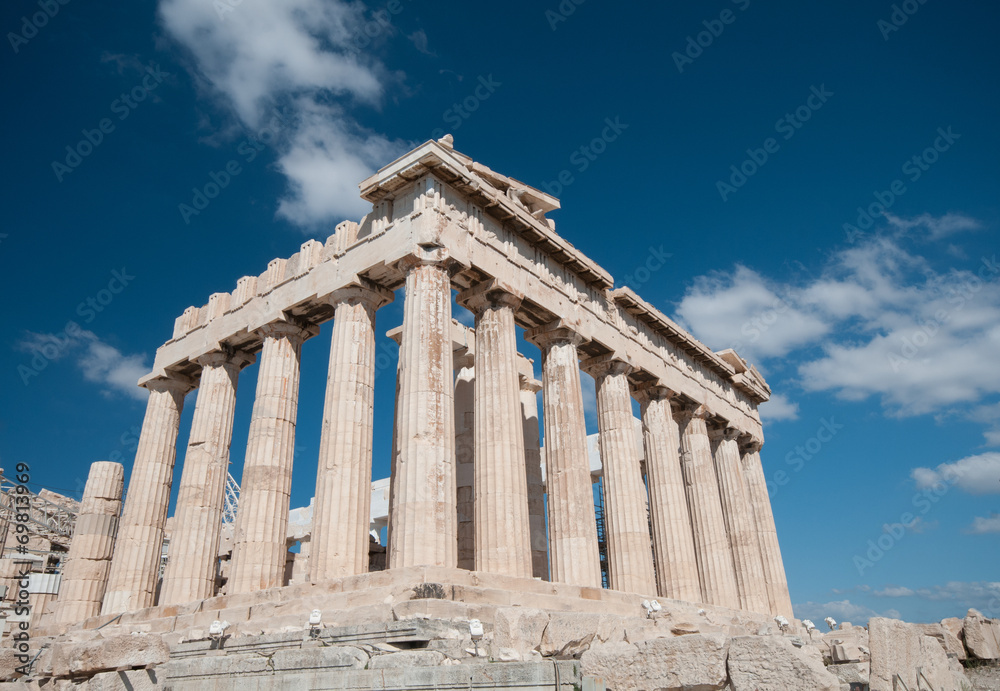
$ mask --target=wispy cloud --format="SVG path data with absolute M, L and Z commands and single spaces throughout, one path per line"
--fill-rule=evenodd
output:
M 838 601 L 832 601 L 825 603 L 807 602 L 793 605 L 794 615 L 800 619 L 807 618 L 817 622 L 829 616 L 839 621 L 847 621 L 857 625 L 866 625 L 870 617 L 878 617 L 901 618 L 899 610 L 889 609 L 882 612 L 878 612 L 866 606 L 854 603 L 846 599 Z
M 979 495 L 1000 493 L 1000 452 L 988 452 L 981 454 L 967 457 L 953 463 L 941 463 L 936 468 L 918 467 L 911 471 L 911 477 L 916 483 L 918 489 L 929 489 L 947 483 L 951 483 L 971 494 Z
M 809 391 L 825 391 L 849 401 L 878 397 L 887 414 L 900 417 L 933 414 L 976 416 L 988 426 L 987 443 L 1000 443 L 1000 429 L 993 409 L 1000 394 L 1000 362 L 993 356 L 1000 342 L 1000 267 L 994 255 L 975 258 L 946 269 L 910 249 L 905 237 L 887 234 L 833 253 L 815 275 L 777 282 L 745 266 L 699 278 L 691 286 L 676 307 L 677 318 L 714 349 L 733 347 L 751 362 L 796 368 L 798 385 Z M 910 220 L 896 219 L 940 236 L 980 226 L 979 222 L 956 213 L 937 218 L 926 215 Z
M 799 404 L 789 400 L 787 396 L 783 394 L 774 394 L 766 403 L 762 404 L 759 410 L 762 419 L 766 422 L 786 421 L 797 420 L 799 416 Z
M 926 213 L 912 218 L 897 217 L 887 212 L 884 215 L 892 227 L 904 232 L 914 230 L 921 231 L 926 234 L 927 239 L 934 241 L 945 238 L 960 232 L 980 230 L 983 226 L 978 220 L 959 213 L 948 213 L 938 218 Z
M 102 340 L 91 331 L 82 330 L 72 335 L 28 332 L 16 346 L 18 350 L 30 353 L 44 353 L 49 360 L 55 361 L 67 358 L 72 359 L 86 381 L 97 384 L 106 395 L 124 395 L 143 402 L 147 397 L 146 390 L 137 386 L 138 379 L 150 371 L 143 355 L 135 354 L 128 355 Z
M 972 524 L 966 531 L 971 534 L 1000 534 L 1000 513 L 992 513 L 987 517 L 975 517 Z
M 189 68 L 205 92 L 233 114 L 252 134 L 269 122 L 278 107 L 282 108 L 282 129 L 274 144 L 277 154 L 277 167 L 288 179 L 288 189 L 280 201 L 278 214 L 303 227 L 324 224 L 365 213 L 367 205 L 358 197 L 356 184 L 373 170 L 406 149 L 407 145 L 361 127 L 352 116 L 353 107 L 378 107 L 387 85 L 398 78 L 372 57 L 357 52 L 354 39 L 365 28 L 367 18 L 362 4 L 337 0 L 292 0 L 275 4 L 266 0 L 244 0 L 221 17 L 212 3 L 195 0 L 161 0 L 159 14 L 168 35 L 187 51 L 191 59 Z

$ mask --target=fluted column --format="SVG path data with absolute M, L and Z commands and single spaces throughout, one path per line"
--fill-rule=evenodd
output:
M 476 315 L 475 340 L 475 417 L 476 433 L 474 476 L 475 516 L 475 568 L 480 571 L 529 578 L 532 574 L 526 474 L 514 313 L 522 298 L 491 284 L 476 286 L 458 296 L 458 300 Z
M 375 313 L 378 308 L 392 301 L 392 292 L 373 286 L 353 286 L 335 292 L 329 299 L 335 309 L 317 475 L 310 559 L 310 578 L 313 582 L 368 572 L 373 426 L 375 339 Z
M 474 485 L 475 450 L 475 379 L 474 356 L 468 353 L 460 357 L 457 352 L 455 366 L 458 370 L 455 379 L 455 413 L 456 495 L 458 544 L 457 563 L 459 569 L 475 570 L 475 508 Z
M 525 471 L 527 483 L 528 508 L 531 548 L 532 576 L 549 581 L 547 539 L 545 521 L 545 492 L 540 461 L 540 444 L 537 393 L 543 387 L 540 381 L 522 375 L 519 379 L 520 383 L 520 397 L 525 455 Z
M 710 433 L 710 438 L 713 442 L 713 453 L 726 527 L 730 540 L 735 570 L 736 582 L 742 609 L 754 612 L 765 613 L 770 612 L 758 538 L 741 465 L 739 448 L 736 440 L 740 432 L 733 427 L 715 428 Z
M 741 460 L 749 500 L 752 510 L 761 553 L 764 574 L 771 614 L 784 616 L 790 619 L 793 615 L 791 603 L 769 495 L 760 457 L 761 442 L 751 437 L 742 437 Z
M 294 448 L 302 342 L 318 333 L 318 328 L 281 320 L 264 326 L 257 331 L 264 336 L 257 385 L 241 482 L 240 500 L 234 530 L 234 544 L 226 594 L 244 593 L 283 585 L 287 551 L 286 541 Z
M 216 351 L 196 359 L 202 368 L 197 400 L 174 513 L 174 521 L 159 600 L 160 605 L 180 604 L 215 596 L 221 524 L 223 512 L 239 372 L 254 359 L 242 352 Z
M 640 453 L 636 437 L 632 411 L 630 387 L 627 375 L 632 369 L 627 362 L 607 356 L 601 356 L 583 362 L 584 370 L 593 376 L 596 383 L 599 441 L 603 470 L 603 482 L 607 530 L 609 587 L 613 590 L 649 594 L 656 592 L 647 509 L 647 494 L 640 470 Z
M 686 487 L 703 601 L 708 604 L 739 609 L 740 603 L 736 582 L 731 546 L 726 530 L 718 484 L 706 422 L 710 414 L 704 406 L 693 406 L 678 410 L 675 416 L 680 428 L 682 469 Z
M 58 603 L 56 607 L 56 621 L 61 624 L 75 623 L 99 614 L 106 589 L 121 505 L 124 476 L 122 464 L 109 462 L 95 462 L 91 466 L 81 502 L 59 591 Z
M 544 438 L 548 505 L 549 555 L 552 581 L 597 588 L 602 585 L 595 516 L 577 348 L 583 339 L 575 332 L 557 323 L 531 330 L 525 336 L 542 350 Z
M 150 393 L 116 540 L 109 580 L 102 607 L 102 614 L 114 614 L 153 606 L 159 570 L 164 531 L 171 491 L 180 418 L 185 395 L 194 385 L 188 378 L 174 375 L 149 381 L 144 385 Z
M 422 251 L 419 255 L 405 258 L 400 265 L 406 276 L 403 328 L 397 376 L 397 400 L 393 466 L 390 487 L 388 554 L 389 568 L 422 565 L 457 567 L 457 540 L 453 368 L 451 329 L 451 288 L 444 250 Z
M 636 397 L 640 402 L 643 427 L 647 478 L 653 537 L 653 548 L 658 584 L 658 594 L 663 597 L 691 602 L 701 602 L 701 592 L 690 517 L 680 459 L 678 426 L 672 415 L 670 401 L 672 393 L 663 386 L 650 386 L 637 390 Z

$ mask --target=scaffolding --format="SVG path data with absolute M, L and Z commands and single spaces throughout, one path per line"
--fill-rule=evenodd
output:
M 600 566 L 601 571 L 602 587 L 606 589 L 610 588 L 609 581 L 606 523 L 604 497 L 603 476 L 594 485 L 594 496 Z
M 40 555 L 48 560 L 49 555 L 64 555 L 70 543 L 77 517 L 77 502 L 69 499 L 66 504 L 54 502 L 29 490 L 18 492 L 19 485 L 0 473 L 0 558 L 28 553 Z M 27 527 L 28 543 L 21 544 L 13 537 L 13 527 L 19 523 Z M 62 549 L 41 549 L 45 546 L 56 546 Z M 27 496 L 27 506 L 23 498 Z

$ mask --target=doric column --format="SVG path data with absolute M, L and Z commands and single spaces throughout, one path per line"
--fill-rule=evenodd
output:
M 740 604 L 736 583 L 731 547 L 726 529 L 706 421 L 710 414 L 704 406 L 693 406 L 679 409 L 674 416 L 680 428 L 681 450 L 681 464 L 686 486 L 703 602 L 739 610 Z
M 313 582 L 368 572 L 373 424 L 375 341 L 375 313 L 378 308 L 392 301 L 392 293 L 376 286 L 353 286 L 334 292 L 329 299 L 335 309 L 318 465 L 310 559 L 310 578 Z
M 550 577 L 551 581 L 598 588 L 602 586 L 592 485 L 591 481 L 577 346 L 583 342 L 582 338 L 569 328 L 557 323 L 533 329 L 525 337 L 541 349 L 542 355 L 546 480 L 548 498 Z
M 476 286 L 458 296 L 458 300 L 476 315 L 475 340 L 475 463 L 474 468 L 475 524 L 475 568 L 480 571 L 529 578 L 532 574 L 527 488 L 514 313 L 522 298 L 490 283 Z
M 547 540 L 545 520 L 545 490 L 541 468 L 541 464 L 537 393 L 543 387 L 540 381 L 522 375 L 519 379 L 520 383 L 520 397 L 525 455 L 525 471 L 527 483 L 528 509 L 531 547 L 532 575 L 543 580 L 549 580 Z
M 61 624 L 75 623 L 99 614 L 106 589 L 121 505 L 124 476 L 122 464 L 109 462 L 95 462 L 91 466 L 78 514 L 60 587 L 55 620 Z
M 690 602 L 701 602 L 701 592 L 693 539 L 691 522 L 680 459 L 678 426 L 672 415 L 670 401 L 673 393 L 661 386 L 648 386 L 637 390 L 636 397 L 640 402 L 643 427 L 647 478 L 653 537 L 653 549 L 658 580 L 658 594 L 663 597 Z
M 180 604 L 215 596 L 221 524 L 223 512 L 239 371 L 254 360 L 252 356 L 239 352 L 217 351 L 197 358 L 202 369 L 195 410 L 174 513 L 174 521 L 159 600 L 160 605 Z
M 740 462 L 740 453 L 736 439 L 740 431 L 731 427 L 712 428 L 710 435 L 713 445 L 713 454 L 726 527 L 732 549 L 737 588 L 743 610 L 762 613 L 770 612 L 757 533 L 753 515 Z
M 116 541 L 109 580 L 101 612 L 111 614 L 142 609 L 153 605 L 158 577 L 162 546 L 173 477 L 179 421 L 185 395 L 194 385 L 187 377 L 171 376 L 148 381 L 145 386 L 150 392 Z
M 741 439 L 741 460 L 749 501 L 753 511 L 755 525 L 762 557 L 762 562 L 771 614 L 792 618 L 792 607 L 769 495 L 760 457 L 761 441 L 748 436 Z
M 288 321 L 279 321 L 261 327 L 258 331 L 263 337 L 257 385 L 241 482 L 240 500 L 234 530 L 234 543 L 227 591 L 229 595 L 282 586 L 287 556 L 287 528 L 294 448 L 302 342 L 318 333 L 318 328 Z
M 470 570 L 475 569 L 475 508 L 474 485 L 475 450 L 475 379 L 474 356 L 468 353 L 459 358 L 456 352 L 455 366 L 458 370 L 455 379 L 455 417 L 456 491 L 458 546 L 457 564 L 459 568 Z
M 603 471 L 603 484 L 606 513 L 609 585 L 611 589 L 637 593 L 650 594 L 656 592 L 647 509 L 647 494 L 640 470 L 640 455 L 632 414 L 630 386 L 627 375 L 632 368 L 628 363 L 610 356 L 600 356 L 583 362 L 583 369 L 593 376 L 596 383 L 599 442 Z
M 451 329 L 451 288 L 446 251 L 439 249 L 421 251 L 402 260 L 399 267 L 405 272 L 404 318 L 397 376 L 396 424 L 390 494 L 388 553 L 388 568 L 422 565 L 457 567 L 457 523 L 456 500 L 453 369 Z

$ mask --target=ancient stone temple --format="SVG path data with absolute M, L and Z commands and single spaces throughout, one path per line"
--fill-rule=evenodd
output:
M 241 278 L 232 292 L 212 294 L 205 305 L 184 310 L 141 384 L 150 394 L 113 548 L 90 556 L 73 547 L 73 557 L 93 566 L 66 580 L 86 583 L 35 634 L 52 639 L 35 672 L 45 678 L 75 678 L 74 655 L 93 661 L 87 672 L 162 665 L 171 688 L 238 688 L 240 675 L 299 674 L 308 686 L 319 667 L 353 670 L 336 688 L 432 688 L 452 682 L 442 677 L 363 676 L 388 664 L 387 646 L 398 646 L 395 667 L 458 664 L 480 656 L 480 639 L 491 659 L 542 663 L 523 672 L 545 689 L 580 680 L 579 657 L 593 644 L 635 645 L 653 639 L 722 660 L 700 689 L 724 687 L 729 636 L 777 636 L 774 650 L 757 650 L 835 688 L 832 676 L 781 638 L 788 626 L 805 635 L 793 616 L 761 458 L 763 436 L 758 407 L 771 393 L 761 375 L 735 352 L 709 349 L 560 236 L 548 216 L 560 201 L 454 151 L 451 136 L 426 142 L 361 183 L 361 195 L 373 208 L 360 222 L 344 221 L 325 242 L 308 241 L 290 258 L 274 259 L 260 275 Z M 291 476 L 314 470 L 293 465 L 300 377 L 301 346 L 329 320 L 333 324 L 308 551 L 289 555 Z M 403 325 L 388 334 L 399 346 L 384 565 L 371 563 L 372 469 L 378 310 L 394 300 L 403 300 Z M 243 369 L 256 366 L 257 382 L 235 521 L 223 522 L 237 388 Z M 597 515 L 580 372 L 595 379 L 601 478 Z M 177 458 L 182 407 L 197 388 L 188 446 Z M 165 568 L 162 564 L 172 480 L 178 460 L 182 466 Z M 321 640 L 320 661 L 273 651 L 305 646 Z M 542 354 L 537 366 L 517 350 L 521 332 Z M 452 320 L 453 302 L 475 314 L 472 330 Z M 224 640 L 242 641 L 230 655 L 247 658 L 225 663 Z M 837 631 L 844 646 L 859 644 L 861 634 Z M 274 655 L 256 671 L 255 645 Z M 109 642 L 142 633 L 140 647 Z M 115 495 L 94 480 L 95 496 Z
M 763 439 L 757 408 L 770 392 L 760 375 L 731 350 L 715 354 L 627 287 L 615 287 L 610 274 L 556 233 L 546 214 L 560 207 L 557 199 L 478 164 L 443 140 L 427 142 L 362 183 L 362 195 L 374 208 L 360 223 L 343 222 L 325 244 L 310 240 L 291 259 L 273 259 L 263 274 L 240 279 L 234 292 L 215 294 L 177 319 L 171 339 L 158 350 L 153 371 L 139 383 L 151 391 L 103 604 L 105 615 L 215 597 L 217 557 L 236 394 L 241 369 L 256 363 L 259 370 L 226 595 L 245 593 L 283 586 L 301 346 L 325 321 L 334 320 L 308 572 L 313 583 L 367 573 L 377 312 L 402 286 L 405 303 L 399 355 L 388 535 L 388 570 L 414 566 L 459 568 L 460 538 L 456 414 L 456 368 L 472 365 L 470 454 L 463 510 L 469 529 L 462 566 L 479 572 L 593 588 L 601 585 L 580 378 L 581 368 L 596 380 L 606 526 L 608 582 L 613 590 L 791 617 L 788 593 L 759 454 Z M 533 378 L 519 366 L 516 326 L 540 349 L 548 519 L 541 515 L 540 460 L 536 431 L 525 428 L 522 390 Z M 168 561 L 157 600 L 157 580 L 181 408 L 195 386 L 199 391 L 180 483 Z M 474 355 L 466 364 L 456 357 L 452 334 L 452 297 L 475 314 Z M 633 430 L 632 399 L 642 404 L 643 455 Z M 547 569 L 543 567 L 533 547 L 547 550 Z

